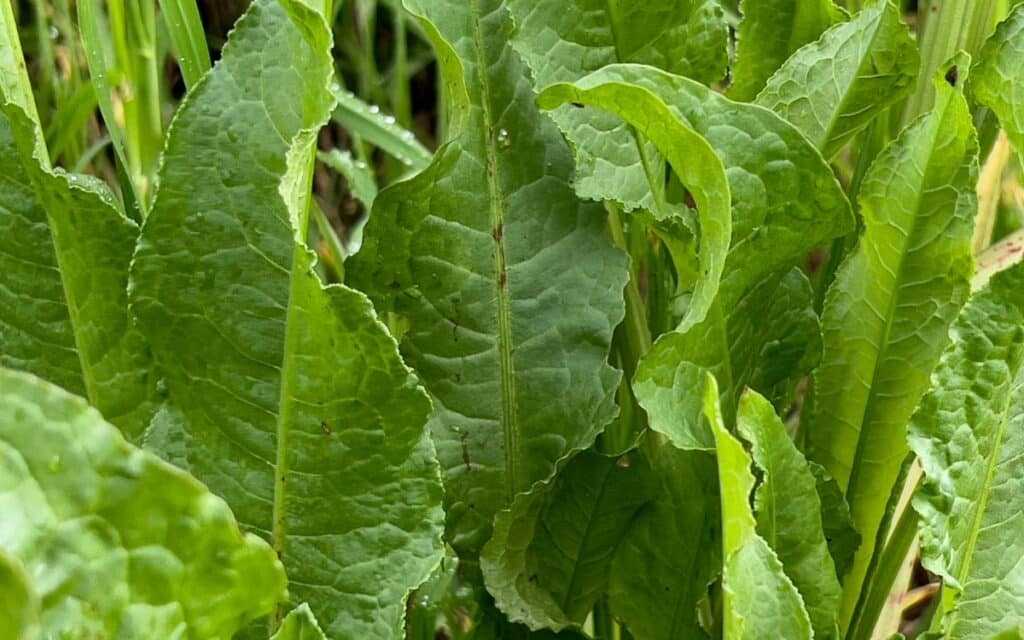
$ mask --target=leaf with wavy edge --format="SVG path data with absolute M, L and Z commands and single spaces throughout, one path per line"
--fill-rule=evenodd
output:
M 685 99 L 691 91 L 696 97 L 691 105 L 712 92 L 697 83 L 641 65 L 610 65 L 573 84 L 562 83 L 549 86 L 537 98 L 542 108 L 553 109 L 567 103 L 590 105 L 608 111 L 639 131 L 663 153 L 683 184 L 689 189 L 697 206 L 701 238 L 698 258 L 701 272 L 681 327 L 686 328 L 703 320 L 718 290 L 731 230 L 729 186 L 722 163 L 709 143 L 694 129 L 694 125 L 674 108 L 673 98 Z M 650 88 L 661 89 L 660 94 L 652 92 Z
M 364 295 L 343 286 L 323 286 L 313 271 L 313 256 L 304 246 L 315 133 L 328 119 L 332 110 L 330 32 L 321 16 L 295 1 L 257 0 L 235 27 L 218 65 L 196 85 L 180 108 L 170 130 L 155 201 L 144 226 L 132 271 L 131 303 L 166 381 L 169 410 L 179 418 L 161 423 L 174 432 L 152 442 L 175 442 L 184 465 L 227 501 L 244 527 L 270 541 L 290 574 L 295 602 L 308 602 L 330 636 L 395 639 L 402 633 L 405 595 L 427 577 L 441 558 L 441 490 L 434 451 L 425 428 L 430 401 L 399 357 L 396 346 Z
M 822 363 L 814 375 L 815 398 L 808 430 L 809 454 L 832 474 L 847 496 L 857 530 L 864 537 L 851 570 L 844 578 L 843 626 L 848 623 L 875 548 L 876 534 L 906 453 L 905 426 L 922 394 L 927 390 L 929 377 L 948 339 L 947 330 L 968 296 L 973 265 L 971 246 L 973 219 L 977 209 L 975 190 L 978 175 L 977 142 L 969 109 L 960 89 L 946 83 L 945 70 L 935 79 L 938 95 L 935 108 L 912 123 L 875 159 L 860 189 L 860 210 L 866 226 L 857 246 L 842 264 L 827 295 L 823 315 L 824 349 Z M 969 62 L 963 56 L 955 61 L 963 80 Z
M 822 503 L 818 494 L 816 479 L 803 455 L 796 447 L 771 403 L 755 392 L 747 390 L 741 397 L 737 414 L 737 431 L 751 446 L 751 454 L 756 464 L 763 472 L 763 478 L 755 493 L 755 508 L 758 533 L 776 553 L 785 571 L 803 597 L 816 639 L 833 638 L 841 595 L 840 585 L 824 533 Z
M 1017 6 L 989 38 L 980 52 L 978 62 L 971 72 L 970 91 L 979 102 L 989 107 L 996 115 L 1018 153 L 1024 152 L 1024 100 L 1021 96 L 1021 88 L 1024 84 L 1024 69 L 1020 63 L 1024 50 L 1024 6 Z
M 114 206 L 114 196 L 104 184 L 92 177 L 52 171 L 38 155 L 39 131 L 21 108 L 0 98 L 0 172 L 4 177 L 0 190 L 0 267 L 5 283 L 0 289 L 0 365 L 32 373 L 85 397 L 132 440 L 138 442 L 155 408 L 155 388 L 148 351 L 140 333 L 130 323 L 127 296 L 128 269 L 139 228 Z
M 909 95 L 916 86 L 920 55 L 906 25 L 902 22 L 899 8 L 890 0 L 875 0 L 851 20 L 832 27 L 817 40 L 799 49 L 773 74 L 754 102 L 771 109 L 795 125 L 831 160 L 856 133 L 866 127 L 879 113 Z
M 574 101 L 600 106 L 619 114 L 660 147 L 686 185 L 693 184 L 702 229 L 701 264 L 722 263 L 720 292 L 711 292 L 707 281 L 696 291 L 688 314 L 677 331 L 663 336 L 641 364 L 633 385 L 656 430 L 684 435 L 687 440 L 674 442 L 678 447 L 712 448 L 710 432 L 699 424 L 701 366 L 728 369 L 731 357 L 737 358 L 737 373 L 725 383 L 728 389 L 750 383 L 741 372 L 759 365 L 748 357 L 761 351 L 757 335 L 748 340 L 750 347 L 729 352 L 727 340 L 760 332 L 770 341 L 779 337 L 761 322 L 760 306 L 783 302 L 772 294 L 780 288 L 779 277 L 804 260 L 808 251 L 853 229 L 852 211 L 831 170 L 818 153 L 794 127 L 762 107 L 733 102 L 692 81 L 639 65 L 612 65 L 572 85 L 552 85 L 540 95 L 542 106 Z M 731 249 L 722 260 L 717 226 L 713 239 L 702 231 L 728 213 L 728 206 L 721 202 L 725 188 L 708 182 L 710 162 L 724 165 L 731 197 Z M 723 310 L 750 308 L 757 317 L 756 332 L 737 322 L 734 335 L 728 336 Z M 787 320 L 807 317 L 802 310 L 779 309 L 781 316 L 771 322 L 785 328 Z M 716 159 L 703 163 L 695 160 L 694 149 L 704 150 L 709 145 Z M 667 424 L 679 421 L 681 417 L 692 425 L 687 432 L 672 431 Z M 688 139 L 668 127 L 678 128 L 697 141 L 691 149 L 681 142 Z M 803 287 L 790 281 L 785 288 L 795 292 Z M 697 163 L 693 175 L 686 174 Z M 676 384 L 686 377 L 688 384 Z
M 82 400 L 29 374 L 0 369 L 0 510 L 4 515 L 0 536 L 0 548 L 22 563 L 42 604 L 39 620 L 40 637 L 188 638 L 198 640 L 230 638 L 247 622 L 270 612 L 285 592 L 285 575 L 271 548 L 253 535 L 242 535 L 227 505 L 186 473 L 127 443 L 118 432 Z
M 731 73 L 732 82 L 727 93 L 734 100 L 751 101 L 764 87 L 770 76 L 798 49 L 808 43 L 816 40 L 829 27 L 846 19 L 843 11 L 836 7 L 832 0 L 743 0 L 739 7 L 743 17 L 737 32 L 736 58 Z
M 556 3 L 531 0 L 510 0 L 507 4 L 516 26 L 511 43 L 530 68 L 537 90 L 556 83 L 572 83 L 601 68 L 616 63 L 646 64 L 706 83 L 723 80 L 728 64 L 728 29 L 718 0 L 673 0 L 669 2 L 609 2 L 605 0 L 568 0 Z M 567 104 L 550 113 L 575 150 L 576 164 L 574 187 L 582 198 L 618 201 L 628 210 L 643 208 L 662 218 L 673 215 L 665 197 L 664 160 L 642 135 L 613 115 L 592 108 L 582 109 Z
M 919 514 L 925 567 L 944 578 L 941 609 L 943 637 L 961 640 L 984 640 L 1024 623 L 1024 463 L 1024 267 L 1017 266 L 994 277 L 986 289 L 972 297 L 951 329 L 952 344 L 947 348 L 932 379 L 932 389 L 922 400 L 909 426 L 909 444 L 921 461 L 925 477 L 912 503 Z
M 795 640 L 810 639 L 813 635 L 807 611 L 797 589 L 787 576 L 779 559 L 764 539 L 758 534 L 754 516 L 748 500 L 756 482 L 750 468 L 751 460 L 741 443 L 726 429 L 719 403 L 719 393 L 714 376 L 707 372 L 703 410 L 714 434 L 718 466 L 723 527 L 722 536 L 723 572 L 723 637 L 733 640 L 785 638 Z
M 486 584 L 498 607 L 514 622 L 523 623 L 535 631 L 544 628 L 560 631 L 568 627 L 580 627 L 607 588 L 609 572 L 615 550 L 638 510 L 653 497 L 654 479 L 644 459 L 635 452 L 612 458 L 589 450 L 577 455 L 551 480 L 516 498 L 511 508 L 498 514 L 493 535 L 481 554 L 481 567 Z
M 579 202 L 571 188 L 572 154 L 552 121 L 537 110 L 527 70 L 507 43 L 509 17 L 501 0 L 419 0 L 406 3 L 431 36 L 441 64 L 450 118 L 449 138 L 423 173 L 380 192 L 364 236 L 363 250 L 346 265 L 350 277 L 407 318 L 411 329 L 403 336 L 402 353 L 423 379 L 436 404 L 431 426 L 445 478 L 448 540 L 471 573 L 477 555 L 490 536 L 495 515 L 533 485 L 554 475 L 558 462 L 589 445 L 618 412 L 613 399 L 620 374 L 606 363 L 613 329 L 625 315 L 622 291 L 627 279 L 627 257 L 613 248 L 605 235 L 602 207 Z

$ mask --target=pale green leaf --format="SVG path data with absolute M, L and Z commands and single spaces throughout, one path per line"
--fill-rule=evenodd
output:
M 741 398 L 737 414 L 737 429 L 740 435 L 751 444 L 751 454 L 756 464 L 763 472 L 763 478 L 755 493 L 755 508 L 758 533 L 776 553 L 785 571 L 803 597 L 816 639 L 831 638 L 837 621 L 841 590 L 824 532 L 822 505 L 817 492 L 816 480 L 806 460 L 796 447 L 771 404 L 756 392 L 748 391 Z
M 976 66 L 972 71 L 970 88 L 975 98 L 994 112 L 1018 153 L 1024 152 L 1024 69 L 1021 62 L 1024 51 L 1024 5 L 1018 5 L 999 26 L 983 47 Z
M 612 566 L 609 588 L 609 605 L 614 615 L 623 622 L 635 638 L 650 640 L 698 640 L 706 637 L 698 621 L 698 604 L 706 597 L 709 585 L 721 570 L 719 504 L 714 459 L 705 452 L 683 451 L 668 445 L 657 447 L 651 465 L 660 485 L 654 501 L 641 509 L 618 547 Z
M 906 25 L 902 22 L 899 8 L 890 0 L 873 0 L 851 20 L 832 27 L 817 40 L 797 50 L 769 80 L 755 102 L 775 111 L 799 128 L 828 159 L 834 157 L 854 135 L 864 128 L 882 111 L 908 95 L 915 87 L 920 61 L 919 53 Z
M 304 603 L 294 609 L 284 618 L 278 631 L 272 636 L 271 640 L 328 640 L 325 636 L 308 605 Z
M 406 594 L 428 576 L 441 557 L 441 491 L 434 452 L 425 429 L 430 401 L 400 359 L 395 345 L 364 295 L 343 286 L 323 286 L 313 271 L 313 256 L 305 247 L 315 133 L 328 119 L 332 108 L 330 34 L 322 16 L 293 1 L 257 0 L 234 28 L 219 62 L 187 96 L 170 130 L 154 206 L 144 226 L 132 272 L 132 305 L 166 382 L 168 411 L 162 423 L 178 430 L 153 439 L 174 445 L 181 463 L 227 501 L 244 527 L 271 541 L 289 573 L 294 602 L 307 602 L 330 637 L 395 638 L 401 634 Z
M 935 79 L 938 95 L 935 108 L 912 123 L 876 158 L 861 186 L 859 202 L 865 228 L 856 247 L 840 267 L 826 298 L 823 316 L 824 358 L 814 377 L 815 399 L 808 435 L 811 457 L 828 469 L 848 498 L 857 530 L 864 537 L 851 570 L 844 579 L 844 611 L 840 619 L 848 622 L 875 547 L 874 540 L 907 451 L 905 426 L 923 392 L 927 391 L 929 376 L 947 341 L 947 330 L 969 294 L 972 268 L 971 245 L 973 219 L 977 209 L 975 190 L 978 175 L 977 142 L 968 106 L 960 90 L 947 84 L 943 74 Z M 962 57 L 956 61 L 962 78 L 968 62 Z
M 395 311 L 410 322 L 401 349 L 435 400 L 431 426 L 445 478 L 448 540 L 471 572 L 477 555 L 490 536 L 495 513 L 511 505 L 514 497 L 553 475 L 560 459 L 588 447 L 617 413 L 614 397 L 620 374 L 606 363 L 613 331 L 624 315 L 622 292 L 627 276 L 626 257 L 613 248 L 604 231 L 605 221 L 600 205 L 579 203 L 569 185 L 573 157 L 553 122 L 537 109 L 528 72 L 508 44 L 509 16 L 500 0 L 407 1 L 433 39 L 446 88 L 449 138 L 426 170 L 381 192 L 365 232 L 363 249 L 349 261 L 349 278 L 382 299 L 391 298 Z
M 511 0 L 507 3 L 515 23 L 512 44 L 531 69 L 536 88 L 542 89 L 552 84 L 575 82 L 607 65 L 618 63 L 642 63 L 707 83 L 723 80 L 727 65 L 728 30 L 718 0 L 674 0 L 670 2 L 609 2 L 605 0 L 567 0 L 563 2 L 537 2 L 533 0 Z M 662 218 L 669 214 L 665 200 L 663 160 L 645 141 L 645 134 L 627 126 L 616 117 L 590 109 L 581 110 L 568 105 L 551 112 L 552 117 L 573 145 L 576 158 L 575 189 L 583 198 L 620 201 L 628 211 L 642 206 Z
M 522 623 L 534 630 L 548 628 L 558 631 L 571 626 L 579 627 L 607 588 L 612 560 L 616 548 L 639 508 L 653 497 L 653 477 L 643 458 L 636 451 L 617 458 L 605 456 L 588 450 L 575 456 L 555 478 L 516 498 L 510 509 L 498 514 L 493 535 L 481 554 L 481 566 L 485 582 L 497 605 L 511 621 Z
M 744 0 L 740 4 L 742 18 L 737 35 L 736 58 L 731 73 L 732 81 L 728 93 L 734 100 L 751 101 L 764 87 L 770 76 L 799 48 L 818 39 L 822 32 L 845 19 L 843 12 L 835 6 L 832 0 Z
M 985 640 L 1024 623 L 1024 472 L 1024 267 L 1018 266 L 995 276 L 987 288 L 970 300 L 950 332 L 952 340 L 932 378 L 932 390 L 925 396 L 910 422 L 909 443 L 919 457 L 926 476 L 913 502 L 919 514 L 925 567 L 944 578 L 942 603 L 938 615 L 942 617 L 943 637 L 961 640 Z
M 18 559 L 42 603 L 39 622 L 42 638 L 150 638 L 229 639 L 249 621 L 270 612 L 285 592 L 285 575 L 271 548 L 253 535 L 242 535 L 227 505 L 186 473 L 127 443 L 96 411 L 64 390 L 26 374 L 0 369 L 0 510 L 4 515 L 0 533 L 0 549 Z
M 51 171 L 37 153 L 38 130 L 22 110 L 0 97 L 0 173 L 5 179 L 0 186 L 0 267 L 4 283 L 0 290 L 0 365 L 30 372 L 85 397 L 132 440 L 139 440 L 154 409 L 155 387 L 147 350 L 140 333 L 131 325 L 127 297 L 128 270 L 139 228 L 116 208 L 111 190 L 94 178 Z
M 813 635 L 807 611 L 797 589 L 784 572 L 782 564 L 767 542 L 758 534 L 753 513 L 748 500 L 756 482 L 750 468 L 751 460 L 741 444 L 726 428 L 719 405 L 718 389 L 713 376 L 708 372 L 705 384 L 704 412 L 714 435 L 717 455 L 723 527 L 722 534 L 723 578 L 723 637 L 733 640 L 785 638 L 789 640 L 810 639 Z

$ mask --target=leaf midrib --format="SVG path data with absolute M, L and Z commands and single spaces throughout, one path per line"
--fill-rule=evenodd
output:
M 485 129 L 484 144 L 486 159 L 487 184 L 492 226 L 492 236 L 495 242 L 494 267 L 498 327 L 497 338 L 500 359 L 501 397 L 502 413 L 501 420 L 504 442 L 506 506 L 510 505 L 519 490 L 520 476 L 518 451 L 520 438 L 517 413 L 513 344 L 511 321 L 511 303 L 508 292 L 509 283 L 504 231 L 505 210 L 498 173 L 499 169 L 495 135 L 495 124 L 491 110 L 491 95 L 481 22 L 480 0 L 472 0 L 471 6 L 472 22 L 477 79 L 480 85 L 482 117 Z
M 981 526 L 987 510 L 987 506 L 998 464 L 1009 419 L 1009 412 L 1014 403 L 1014 397 L 1024 386 L 1024 381 L 1021 376 L 1022 368 L 1018 367 L 1013 384 L 1006 397 L 1006 401 L 1001 413 L 997 435 L 989 458 L 981 494 L 973 519 L 967 546 L 964 553 L 964 563 L 956 578 L 964 585 L 970 573 L 975 555 L 976 548 L 981 531 Z

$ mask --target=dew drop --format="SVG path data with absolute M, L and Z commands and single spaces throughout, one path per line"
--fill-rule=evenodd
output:
M 373 114 L 379 114 L 380 112 L 380 107 L 376 105 L 371 105 L 369 108 L 369 112 Z
M 59 35 L 59 31 L 58 30 L 55 26 L 51 26 L 49 32 L 49 36 L 51 40 L 54 40 L 58 39 Z
M 504 128 L 499 131 L 497 138 L 497 141 L 501 147 L 505 148 L 509 148 L 511 145 L 511 138 L 509 132 Z
M 330 88 L 333 93 L 338 93 L 341 89 L 341 87 L 339 83 L 335 82 L 333 83 L 332 83 Z
M 390 125 L 394 125 L 396 124 L 396 120 L 393 116 L 387 115 L 384 119 L 385 124 Z

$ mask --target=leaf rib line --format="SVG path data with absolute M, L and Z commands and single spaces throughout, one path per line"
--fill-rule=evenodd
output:
M 495 131 L 495 125 L 491 111 L 491 100 L 482 32 L 479 0 L 472 0 L 472 11 L 473 33 L 476 56 L 476 70 L 481 92 L 482 116 L 488 130 L 484 142 L 489 196 L 495 251 L 494 261 L 498 328 L 498 345 L 500 360 L 501 394 L 502 412 L 501 421 L 504 439 L 504 452 L 506 479 L 506 504 L 511 505 L 513 499 L 519 491 L 519 461 L 518 456 L 519 436 L 518 429 L 510 302 L 508 292 L 508 264 L 503 232 L 505 212 L 499 186 Z

